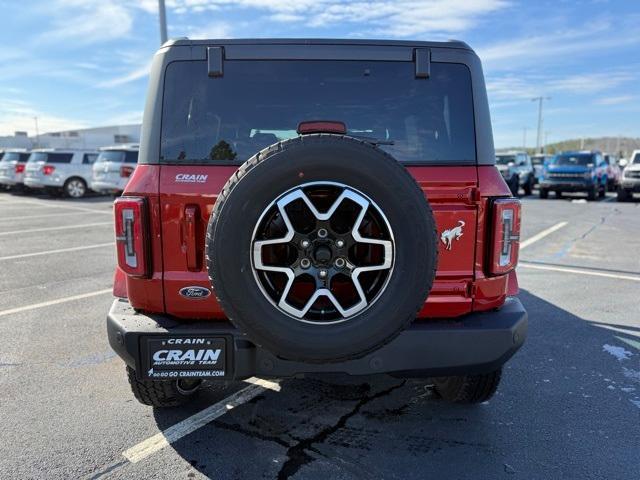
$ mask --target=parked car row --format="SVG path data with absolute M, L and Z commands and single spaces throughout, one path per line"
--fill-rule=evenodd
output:
M 530 195 L 536 182 L 536 175 L 532 161 L 528 154 L 524 152 L 510 151 L 511 152 L 500 153 L 496 154 L 496 165 L 513 195 L 518 196 L 521 187 L 524 191 L 524 195 Z
M 91 190 L 100 193 L 120 194 L 124 189 L 129 177 L 136 167 L 138 156 L 138 145 L 129 144 L 105 147 L 98 150 L 82 149 L 42 148 L 29 151 L 22 149 L 10 149 L 0 152 L 0 186 L 10 189 L 44 191 L 53 195 L 62 194 L 71 198 L 81 198 Z
M 617 191 L 619 201 L 630 199 L 634 192 L 640 192 L 640 149 L 634 152 L 628 166 L 625 159 L 619 160 L 614 154 L 605 154 L 595 151 L 567 151 L 555 155 L 541 154 L 530 156 L 525 151 L 511 151 L 496 154 L 496 165 L 514 196 L 518 196 L 521 188 L 526 196 L 532 193 L 534 185 L 538 185 L 540 198 L 547 198 L 551 190 L 559 197 L 566 192 L 585 192 L 589 200 L 594 200 L 599 197 L 604 197 L 607 191 Z
M 640 150 L 635 150 L 632 154 L 629 161 L 624 160 L 620 164 L 623 168 L 617 192 L 617 201 L 624 201 L 631 200 L 634 193 L 640 193 Z

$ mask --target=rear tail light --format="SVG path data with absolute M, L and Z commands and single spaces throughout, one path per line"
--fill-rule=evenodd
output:
M 42 167 L 42 171 L 44 175 L 51 175 L 55 170 L 55 166 L 51 165 L 45 165 Z
M 136 197 L 120 197 L 114 201 L 116 243 L 118 264 L 125 273 L 134 276 L 146 276 L 148 272 L 147 249 L 148 241 L 147 226 L 146 203 L 144 198 Z
M 505 274 L 514 269 L 518 261 L 520 232 L 520 224 L 521 208 L 520 201 L 516 199 L 496 199 L 493 204 L 493 240 L 490 265 L 490 274 L 499 275 Z
M 16 164 L 15 167 L 15 172 L 16 174 L 23 173 L 25 170 L 25 164 Z
M 124 178 L 128 178 L 133 172 L 134 171 L 134 167 L 128 166 L 124 166 L 124 165 L 120 167 L 120 177 Z

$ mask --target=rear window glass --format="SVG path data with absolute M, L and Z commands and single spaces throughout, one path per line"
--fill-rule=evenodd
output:
M 462 64 L 432 63 L 430 79 L 415 79 L 415 64 L 409 62 L 335 61 L 226 61 L 222 78 L 208 78 L 206 62 L 173 62 L 166 69 L 161 141 L 161 162 L 169 163 L 240 163 L 274 142 L 297 136 L 296 129 L 299 122 L 313 120 L 336 120 L 346 123 L 349 135 L 376 139 L 388 144 L 379 146 L 400 161 L 408 163 L 443 163 L 452 162 L 475 163 L 475 133 L 470 71 Z
M 586 166 L 590 164 L 595 164 L 593 155 L 589 154 L 560 154 L 553 159 L 552 164 L 556 165 L 571 166 Z
M 134 164 L 138 162 L 138 151 L 127 151 L 125 157 L 125 163 L 134 163 Z
M 5 152 L 3 158 L 2 156 L 2 161 L 11 162 L 17 161 L 18 162 L 26 162 L 28 159 L 30 155 L 29 153 L 19 152 Z
M 65 163 L 70 163 L 73 157 L 73 153 L 61 153 L 39 152 L 33 152 L 29 158 L 29 162 L 37 162 L 56 163 L 60 164 Z
M 531 160 L 533 164 L 534 165 L 540 165 L 544 164 L 545 160 L 546 157 L 540 156 L 534 156 L 530 158 L 532 159 Z
M 109 150 L 100 152 L 97 162 L 133 163 L 137 163 L 138 159 L 138 151 L 127 151 Z
M 103 151 L 99 153 L 98 157 L 97 162 L 113 162 L 120 163 L 124 161 L 124 153 L 126 152 L 120 151 L 114 151 L 111 150 L 107 151 Z
M 497 155 L 496 158 L 496 164 L 501 165 L 507 165 L 510 163 L 515 163 L 517 158 L 513 155 Z

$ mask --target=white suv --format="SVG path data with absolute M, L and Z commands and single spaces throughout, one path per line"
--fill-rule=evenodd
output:
M 101 148 L 96 161 L 93 165 L 93 175 L 91 185 L 91 189 L 98 192 L 121 193 L 125 188 L 130 176 L 134 171 L 137 164 L 139 146 L 136 144 L 128 144 Z
M 0 185 L 12 188 L 19 188 L 22 186 L 25 167 L 27 160 L 29 156 L 29 152 L 25 149 L 10 149 L 5 151 L 0 162 Z
M 73 198 L 82 198 L 87 192 L 92 176 L 92 166 L 98 156 L 98 152 L 94 150 L 64 149 L 34 149 L 27 163 L 24 179 L 24 184 L 31 188 L 44 188 L 53 193 L 62 193 Z

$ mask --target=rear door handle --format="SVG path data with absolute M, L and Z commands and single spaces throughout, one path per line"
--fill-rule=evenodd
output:
M 187 205 L 185 208 L 185 242 L 186 252 L 187 268 L 192 271 L 198 271 L 199 269 L 197 251 L 197 241 L 196 237 L 197 227 L 196 223 L 198 214 L 198 207 L 194 205 Z

